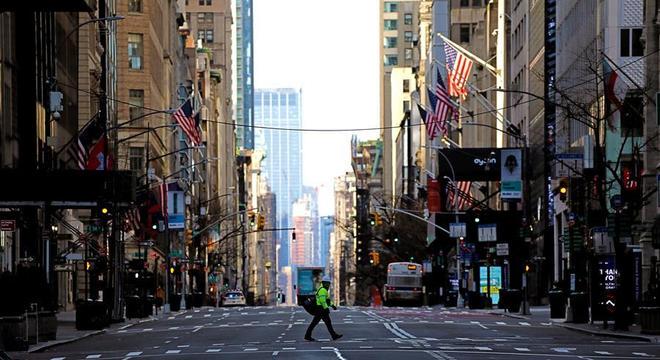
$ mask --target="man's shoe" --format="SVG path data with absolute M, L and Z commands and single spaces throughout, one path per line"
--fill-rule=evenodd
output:
M 310 336 L 306 336 L 303 338 L 307 341 L 313 342 L 317 340 L 315 339 Z
M 336 334 L 332 336 L 332 339 L 335 340 L 339 339 L 344 336 L 341 334 Z

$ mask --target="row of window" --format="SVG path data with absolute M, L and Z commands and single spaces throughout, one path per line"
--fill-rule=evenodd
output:
M 398 20 L 394 19 L 385 19 L 384 22 L 384 29 L 387 30 L 397 30 L 398 26 Z M 412 25 L 412 15 L 413 14 L 408 13 L 404 14 L 404 25 Z
M 206 5 L 207 6 L 211 6 L 212 4 L 212 0 L 198 0 L 198 5 L 202 6 Z M 189 0 L 185 0 L 185 4 L 186 6 L 189 5 Z
M 199 30 L 198 31 L 198 35 L 197 39 L 201 39 L 205 42 L 212 43 L 214 40 L 214 34 L 213 30 L 207 29 L 208 30 L 201 29 Z
M 214 13 L 210 12 L 201 12 L 197 13 L 197 19 L 198 23 L 206 22 L 208 23 L 212 23 L 214 19 Z
M 383 46 L 386 48 L 396 48 L 397 46 L 397 37 L 385 37 L 383 40 Z M 413 42 L 414 38 L 413 37 L 413 32 L 411 31 L 405 31 L 404 34 L 404 40 L 406 43 Z
M 484 6 L 483 1 L 484 0 L 460 0 L 460 6 L 463 7 L 480 7 Z
M 398 55 L 394 54 L 389 54 L 384 56 L 384 66 L 397 66 L 398 64 Z M 413 49 L 411 48 L 407 48 L 405 49 L 404 50 L 404 60 L 408 61 L 413 59 Z

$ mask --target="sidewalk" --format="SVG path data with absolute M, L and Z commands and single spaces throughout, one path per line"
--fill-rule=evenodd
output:
M 57 339 L 50 341 L 37 343 L 29 346 L 27 353 L 39 352 L 52 347 L 77 341 L 96 335 L 105 333 L 109 331 L 127 329 L 138 324 L 158 320 L 166 316 L 177 316 L 187 312 L 184 310 L 177 312 L 173 312 L 166 314 L 160 312 L 156 315 L 141 319 L 127 319 L 123 322 L 110 324 L 110 326 L 99 330 L 77 330 L 75 326 L 75 311 L 61 312 L 57 314 L 58 327 L 57 328 Z M 7 352 L 10 357 L 13 355 L 24 355 L 26 352 Z
M 519 313 L 512 313 L 506 312 L 502 309 L 495 309 L 487 311 L 491 314 L 534 321 L 551 321 L 554 325 L 574 331 L 600 336 L 631 339 L 655 343 L 660 343 L 660 336 L 649 335 L 641 333 L 641 327 L 637 324 L 630 326 L 628 331 L 623 331 L 613 330 L 613 322 L 609 322 L 608 330 L 603 328 L 603 322 L 599 321 L 591 323 L 576 323 L 566 322 L 565 319 L 550 319 L 550 306 L 541 306 L 531 307 L 529 315 L 523 315 Z

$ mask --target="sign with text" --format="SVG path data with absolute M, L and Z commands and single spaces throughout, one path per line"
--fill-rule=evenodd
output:
M 502 270 L 500 266 L 492 266 L 488 267 L 480 266 L 479 273 L 480 271 L 480 289 L 481 293 L 486 294 L 488 293 L 488 285 L 490 285 L 490 296 L 492 300 L 492 304 L 495 305 L 499 303 L 499 292 L 502 286 Z
M 614 314 L 616 307 L 616 299 L 617 277 L 618 275 L 616 267 L 615 257 L 611 255 L 609 256 L 603 256 L 599 259 L 598 264 L 599 281 L 601 298 L 601 303 L 609 314 Z
M 488 242 L 497 241 L 497 224 L 479 224 L 478 227 L 478 242 Z
M 508 256 L 509 254 L 509 248 L 508 243 L 498 243 L 496 246 L 496 252 L 497 256 Z
M 450 237 L 455 238 L 465 237 L 466 235 L 466 223 L 451 223 L 449 224 L 450 228 Z
M 561 154 L 556 154 L 555 157 L 557 161 L 555 166 L 556 178 L 567 177 L 582 177 L 583 168 L 583 164 L 584 154 L 580 153 L 563 153 Z
M 16 221 L 14 220 L 0 220 L 0 231 L 15 231 L 16 227 Z
M 501 174 L 501 199 L 522 199 L 522 182 L 521 178 L 522 172 L 522 153 L 520 149 L 503 149 L 500 154 Z
M 183 191 L 180 190 L 176 184 L 170 184 L 168 187 L 167 200 L 168 208 L 167 206 L 168 214 L 168 225 L 169 229 L 184 229 L 185 220 L 184 215 L 185 199 Z M 174 188 L 170 187 L 174 186 Z

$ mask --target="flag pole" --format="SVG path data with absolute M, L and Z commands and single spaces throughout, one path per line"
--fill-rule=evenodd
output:
M 643 93 L 648 100 L 654 105 L 656 105 L 656 103 L 654 99 L 646 93 L 642 87 L 640 86 L 623 70 L 602 51 L 601 52 L 602 55 L 608 63 L 617 71 L 624 75 L 637 89 L 638 90 Z
M 472 53 L 461 46 L 455 43 L 441 33 L 436 34 L 444 41 L 456 49 L 460 51 L 473 60 L 486 68 L 496 77 L 500 71 L 496 68 L 484 60 L 477 56 Z M 438 61 L 435 58 L 434 61 Z

